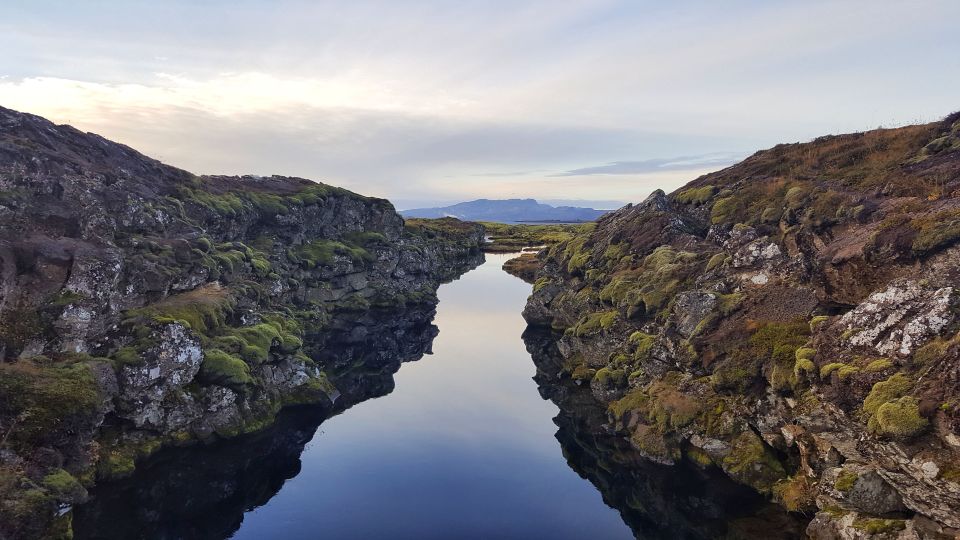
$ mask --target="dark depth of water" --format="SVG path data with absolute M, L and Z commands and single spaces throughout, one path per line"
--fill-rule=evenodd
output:
M 520 314 L 531 286 L 501 271 L 501 264 L 513 255 L 486 255 L 486 262 L 440 290 L 434 329 L 427 319 L 408 333 L 391 332 L 398 341 L 421 341 L 404 360 L 416 359 L 432 346 L 434 352 L 392 374 L 397 366 L 366 376 L 366 400 L 329 419 L 329 412 L 303 407 L 282 413 L 276 425 L 262 433 L 210 446 L 164 451 L 129 479 L 96 487 L 93 501 L 74 510 L 76 538 L 397 539 L 599 539 L 712 537 L 728 533 L 728 522 L 743 515 L 760 537 L 793 537 L 790 520 L 743 488 L 684 468 L 655 466 L 638 459 L 619 437 L 603 437 L 584 422 L 580 404 L 591 401 L 586 390 L 553 385 L 548 340 L 522 335 L 526 326 Z M 375 351 L 380 344 L 375 336 L 367 345 Z

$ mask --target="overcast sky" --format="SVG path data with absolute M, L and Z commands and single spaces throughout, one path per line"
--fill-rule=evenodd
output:
M 960 108 L 960 0 L 705 1 L 693 2 L 573 0 L 495 1 L 91 0 L 85 1 L 1 0 L 0 23 L 0 105 L 37 114 L 118 140 L 160 160 L 199 173 L 287 174 L 306 177 L 393 199 L 400 208 L 483 197 L 639 201 L 656 187 L 672 190 L 686 181 L 776 143 L 808 140 L 819 135 L 934 120 Z

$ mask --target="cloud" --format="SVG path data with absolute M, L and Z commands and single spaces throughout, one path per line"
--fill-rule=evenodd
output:
M 667 171 L 684 171 L 701 170 L 705 168 L 719 168 L 731 165 L 743 159 L 743 154 L 727 153 L 714 153 L 697 156 L 685 156 L 670 158 L 659 158 L 637 161 L 620 161 L 598 166 L 579 168 L 552 175 L 551 176 L 619 175 L 631 175 Z

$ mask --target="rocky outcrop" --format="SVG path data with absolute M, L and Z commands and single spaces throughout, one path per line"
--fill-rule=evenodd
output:
M 960 151 L 934 142 L 960 133 L 960 114 L 939 123 L 818 139 L 808 144 L 783 145 L 758 153 L 739 164 L 698 179 L 673 194 L 655 193 L 642 203 L 604 216 L 594 229 L 541 252 L 535 287 L 523 314 L 531 325 L 553 329 L 562 377 L 585 387 L 606 410 L 605 426 L 623 438 L 637 455 L 662 464 L 689 464 L 721 472 L 797 513 L 816 516 L 806 531 L 814 538 L 951 538 L 960 533 L 960 347 L 957 286 L 960 281 Z
M 346 320 L 358 336 L 366 330 L 356 315 L 377 309 L 435 305 L 437 287 L 482 260 L 483 227 L 454 220 L 403 220 L 386 201 L 298 178 L 197 176 L 146 157 L 125 146 L 35 117 L 0 108 L 0 447 L 0 538 L 67 533 L 66 505 L 82 501 L 93 479 L 128 476 L 139 461 L 163 447 L 257 431 L 270 424 L 283 405 L 332 402 L 344 392 L 336 386 L 343 359 L 329 354 L 330 338 Z

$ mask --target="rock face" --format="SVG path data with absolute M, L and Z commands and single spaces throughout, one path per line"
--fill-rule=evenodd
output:
M 663 464 L 686 462 L 721 472 L 793 511 L 816 516 L 806 531 L 815 538 L 952 538 L 960 533 L 960 323 L 956 316 L 960 301 L 960 150 L 941 141 L 960 138 L 960 113 L 938 123 L 833 137 L 761 151 L 736 166 L 704 176 L 670 195 L 658 191 L 642 202 L 600 218 L 596 228 L 541 252 L 536 285 L 523 314 L 531 325 L 553 329 L 561 377 L 582 384 L 606 410 L 605 427 L 620 435 L 638 456 Z
M 93 477 L 110 478 L 131 474 L 137 461 L 165 446 L 255 431 L 269 424 L 284 404 L 328 403 L 342 393 L 334 380 L 345 368 L 326 349 L 348 319 L 358 340 L 366 330 L 356 315 L 377 309 L 436 305 L 436 287 L 482 261 L 483 227 L 454 220 L 403 220 L 388 202 L 299 178 L 196 176 L 152 160 L 123 145 L 33 116 L 0 108 L 0 438 L 0 538 L 67 533 L 69 519 L 53 519 L 58 505 L 82 501 Z

